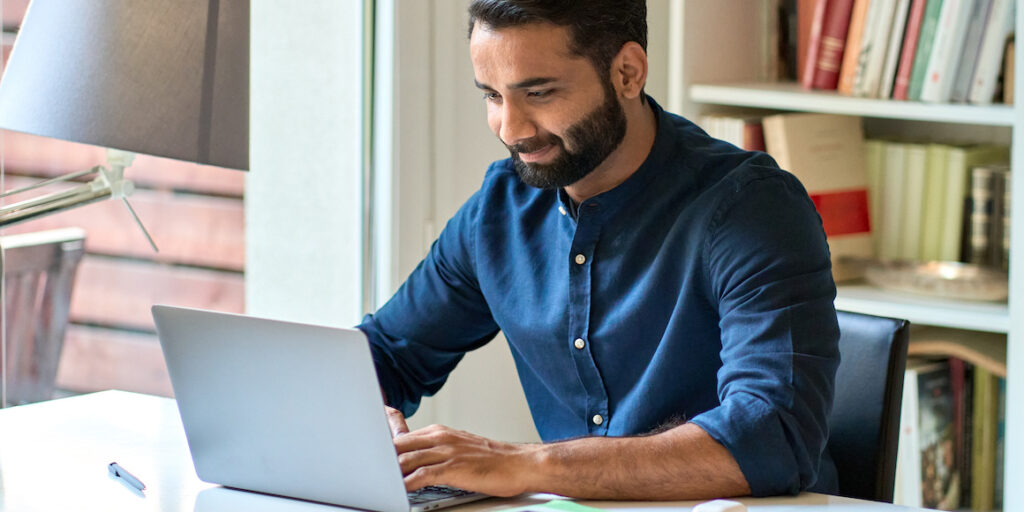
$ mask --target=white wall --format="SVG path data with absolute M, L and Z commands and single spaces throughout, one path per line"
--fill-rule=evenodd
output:
M 246 309 L 249 314 L 348 327 L 358 322 L 361 314 L 362 152 L 362 33 L 361 0 L 306 0 L 299 2 L 280 0 L 253 0 L 251 4 L 251 46 L 250 169 L 246 185 Z
M 378 214 L 378 220 L 387 219 L 378 232 L 392 236 L 386 250 L 378 253 L 378 260 L 385 275 L 379 276 L 378 302 L 386 299 L 422 258 L 438 231 L 480 184 L 488 163 L 509 155 L 487 127 L 481 93 L 474 86 L 466 36 L 468 0 L 378 0 L 378 14 L 390 28 L 381 32 L 386 39 L 377 43 L 379 61 L 393 63 L 383 71 L 378 68 L 378 119 L 379 127 L 377 156 L 379 189 L 389 190 L 392 202 L 387 211 Z M 497 439 L 513 441 L 538 440 L 505 339 L 500 336 L 490 344 L 466 357 L 437 396 L 426 400 L 411 422 L 413 427 L 441 423 Z M 668 0 L 651 0 L 649 6 L 651 68 L 647 91 L 661 102 L 667 90 L 667 22 Z

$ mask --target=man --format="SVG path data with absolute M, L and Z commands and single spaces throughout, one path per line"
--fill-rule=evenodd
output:
M 489 127 L 510 150 L 511 158 L 491 164 L 481 188 L 451 220 L 427 256 L 393 298 L 360 326 L 370 339 L 398 451 L 409 490 L 441 483 L 499 496 L 539 491 L 595 499 L 690 499 L 835 490 L 835 468 L 824 451 L 838 355 L 833 283 L 824 231 L 804 188 L 765 154 L 746 152 L 711 138 L 687 120 L 665 112 L 643 92 L 646 78 L 646 8 L 643 0 L 474 0 L 470 7 L 470 47 L 476 83 L 483 92 Z M 506 444 L 437 425 L 409 433 L 402 416 L 414 412 L 422 395 L 436 393 L 464 353 L 486 344 L 500 329 L 508 339 L 542 444 Z

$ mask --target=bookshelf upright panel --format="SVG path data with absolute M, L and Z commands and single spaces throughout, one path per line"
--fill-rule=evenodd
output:
M 776 20 L 770 10 L 771 0 L 741 0 L 729 3 L 716 0 L 669 0 L 669 109 L 693 120 L 722 107 L 749 107 L 774 110 L 858 115 L 869 118 L 873 127 L 882 123 L 898 132 L 909 122 L 919 131 L 939 137 L 948 134 L 950 123 L 974 135 L 1010 131 L 1012 174 L 1024 175 L 1024 106 L 1019 98 L 1024 98 L 1024 86 L 1019 78 L 1015 80 L 1016 106 L 927 105 L 911 102 L 846 98 L 832 93 L 804 92 L 797 85 L 768 83 L 773 71 L 767 45 L 777 44 L 771 35 Z M 1024 510 L 1024 433 L 1024 377 L 1024 231 L 1024 207 L 1011 210 L 1011 234 L 1009 300 L 1005 307 L 943 301 L 906 301 L 879 290 L 865 290 L 863 286 L 841 286 L 837 306 L 882 315 L 896 307 L 919 324 L 1007 333 L 1006 414 L 1004 452 L 1004 510 Z M 1024 206 L 1024 177 L 1012 180 L 1013 203 Z M 1014 32 L 1024 35 L 1024 0 L 1018 0 Z M 1024 69 L 1024 56 L 1016 51 L 1015 69 Z

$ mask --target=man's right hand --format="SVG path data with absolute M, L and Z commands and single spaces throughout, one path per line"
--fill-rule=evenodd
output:
M 409 433 L 409 429 L 404 416 L 401 411 L 385 405 L 386 414 L 390 428 L 393 437 L 397 437 Z

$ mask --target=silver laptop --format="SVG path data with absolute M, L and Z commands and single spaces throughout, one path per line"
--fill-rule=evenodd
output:
M 384 410 L 384 405 L 366 337 L 361 331 L 300 324 L 223 313 L 156 305 L 152 311 L 197 475 L 204 481 L 228 487 L 381 512 L 419 512 L 476 500 L 486 496 L 445 488 L 429 489 L 415 496 L 407 494 Z

